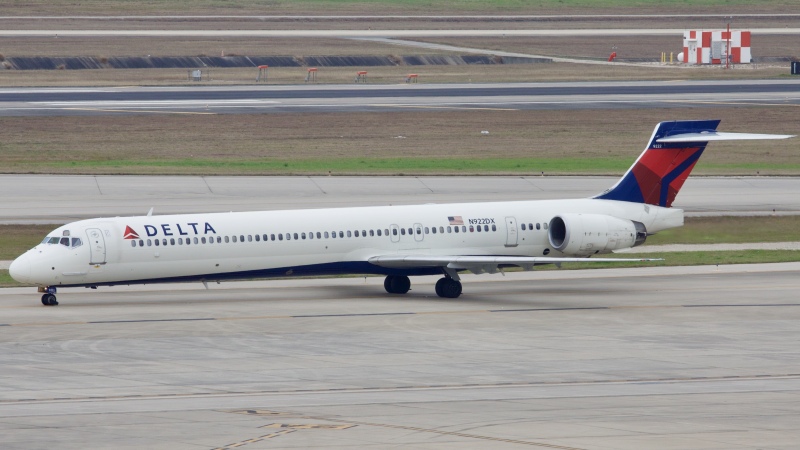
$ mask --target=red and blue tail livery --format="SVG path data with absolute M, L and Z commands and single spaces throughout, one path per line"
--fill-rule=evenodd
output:
M 742 133 L 724 133 L 715 131 L 721 120 L 664 121 L 657 125 L 647 147 L 623 177 L 612 188 L 594 198 L 609 200 L 615 200 L 654 205 L 670 208 L 678 193 L 705 149 L 709 141 L 764 139 L 781 139 L 789 136 Z

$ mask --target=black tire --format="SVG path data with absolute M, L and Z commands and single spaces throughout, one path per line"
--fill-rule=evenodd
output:
M 461 295 L 462 291 L 462 286 L 460 282 L 449 278 L 442 284 L 441 291 L 443 297 L 448 298 L 457 298 Z
M 390 284 L 392 289 L 391 293 L 398 294 L 406 294 L 410 289 L 410 279 L 406 276 L 393 276 Z
M 447 278 L 442 278 L 438 280 L 437 281 L 435 285 L 435 293 L 440 297 L 444 297 L 443 290 L 443 286 L 446 282 Z
M 55 295 L 51 294 L 44 294 L 41 299 L 43 305 L 48 306 L 54 306 L 58 305 L 58 303 Z
M 386 277 L 384 281 L 384 287 L 387 293 L 393 293 L 392 288 L 392 282 L 394 278 L 394 276 L 390 275 Z

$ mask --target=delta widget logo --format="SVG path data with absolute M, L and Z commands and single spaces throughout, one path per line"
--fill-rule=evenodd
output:
M 124 234 L 124 239 L 129 240 L 139 239 L 140 238 L 137 232 L 133 230 L 130 226 L 126 226 L 126 228 Z

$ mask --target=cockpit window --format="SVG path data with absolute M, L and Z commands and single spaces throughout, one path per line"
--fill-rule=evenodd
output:
M 62 237 L 60 240 L 60 244 L 68 247 L 70 244 L 70 238 L 66 237 Z
M 60 239 L 59 237 L 46 237 L 43 241 L 42 243 L 45 244 L 58 244 Z
M 72 246 L 73 248 L 78 247 L 82 245 L 82 240 L 79 238 L 72 238 Z

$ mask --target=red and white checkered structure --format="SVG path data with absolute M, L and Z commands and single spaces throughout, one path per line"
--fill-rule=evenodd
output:
M 688 30 L 684 32 L 683 51 L 683 62 L 687 64 L 725 64 L 728 52 L 728 45 L 730 45 L 730 63 L 737 64 L 746 64 L 751 62 L 751 31 L 718 31 Z

